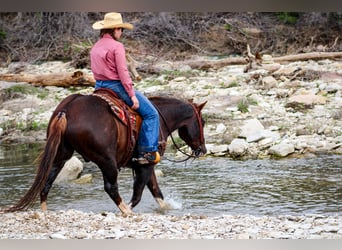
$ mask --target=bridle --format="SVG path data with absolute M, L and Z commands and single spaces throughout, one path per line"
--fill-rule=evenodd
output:
M 174 139 L 172 135 L 172 132 L 168 126 L 165 118 L 156 105 L 154 105 L 160 116 L 171 138 L 173 144 L 176 148 L 178 151 L 187 156 L 188 157 L 182 160 L 172 160 L 165 157 L 164 158 L 169 161 L 177 163 L 188 161 L 190 158 L 194 158 L 194 159 L 198 158 L 197 154 L 190 154 L 181 149 L 177 144 Z M 202 124 L 200 115 L 196 108 L 194 104 L 190 102 L 188 102 L 191 106 L 193 109 L 196 116 L 196 118 L 198 122 L 200 133 L 200 142 L 202 146 L 204 143 L 203 124 Z M 196 152 L 198 150 L 193 150 L 193 152 Z M 201 150 L 200 147 L 199 150 Z

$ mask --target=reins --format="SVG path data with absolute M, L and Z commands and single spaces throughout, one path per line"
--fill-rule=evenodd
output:
M 173 144 L 176 148 L 178 151 L 187 156 L 188 157 L 182 160 L 172 160 L 165 157 L 165 159 L 171 162 L 178 163 L 185 162 L 189 160 L 191 158 L 197 158 L 195 155 L 187 153 L 178 146 L 174 139 L 172 135 L 172 132 L 168 126 L 165 118 L 159 109 L 155 104 L 154 106 L 158 112 L 163 121 L 168 132 L 171 138 Z M 201 138 L 200 139 L 202 143 L 204 139 L 204 136 L 202 132 L 202 124 L 200 120 L 200 117 L 195 107 L 192 103 L 189 103 L 192 107 L 196 115 L 196 119 L 197 118 L 200 130 L 200 134 Z M 162 133 L 161 134 L 162 136 Z

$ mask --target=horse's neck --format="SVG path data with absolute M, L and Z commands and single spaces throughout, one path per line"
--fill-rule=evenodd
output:
M 184 125 L 184 121 L 190 117 L 189 112 L 184 112 L 184 109 L 188 107 L 188 106 L 184 104 L 180 106 L 178 104 L 176 105 L 162 106 L 158 107 L 161 114 L 160 115 L 160 125 L 162 129 L 163 135 L 166 137 L 171 133 L 173 132 Z

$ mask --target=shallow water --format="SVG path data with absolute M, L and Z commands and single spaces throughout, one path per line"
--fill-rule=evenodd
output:
M 191 162 L 183 163 L 174 163 L 164 160 L 155 168 L 163 174 L 157 179 L 167 202 L 171 209 L 166 211 L 160 211 L 157 204 L 146 188 L 142 200 L 133 211 L 142 213 L 157 212 L 176 215 L 191 214 L 215 215 L 228 214 L 274 215 L 279 214 L 342 214 L 342 156 L 334 155 L 323 155 L 310 159 L 254 160 L 236 161 L 225 158 L 212 158 L 208 157 Z M 33 162 L 37 156 L 42 145 L 28 145 L 0 146 L 0 207 L 11 205 L 20 198 L 30 186 L 35 176 L 35 166 Z M 48 206 L 50 210 L 73 209 L 96 212 L 107 211 L 119 212 L 117 208 L 103 189 L 103 180 L 99 169 L 92 163 L 85 163 L 83 174 L 93 173 L 93 182 L 88 184 L 78 184 L 70 183 L 56 184 L 52 187 L 48 199 Z M 124 169 L 119 176 L 119 190 L 124 200 L 128 202 L 131 196 L 133 179 L 131 169 Z

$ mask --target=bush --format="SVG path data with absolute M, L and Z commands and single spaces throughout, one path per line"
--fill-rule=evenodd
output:
M 185 57 L 189 54 L 222 55 L 237 54 L 242 56 L 245 52 L 248 43 L 254 52 L 259 52 L 271 54 L 285 54 L 311 50 L 315 50 L 318 44 L 326 45 L 328 51 L 342 51 L 341 42 L 334 43 L 341 33 L 342 22 L 341 13 L 310 13 L 282 12 L 268 13 L 252 12 L 226 13 L 150 12 L 137 12 L 135 13 L 122 13 L 124 21 L 134 23 L 135 30 L 124 32 L 124 41 L 127 47 L 133 51 L 135 57 L 151 55 L 173 59 L 180 59 Z M 0 58 L 8 58 L 13 61 L 22 61 L 35 62 L 51 60 L 80 60 L 88 56 L 89 49 L 98 38 L 99 32 L 93 30 L 91 26 L 95 21 L 103 19 L 105 13 L 83 12 L 25 12 L 11 13 L 0 12 Z M 250 27 L 261 32 L 249 33 L 245 31 Z M 79 62 L 79 67 L 87 67 L 87 61 Z

